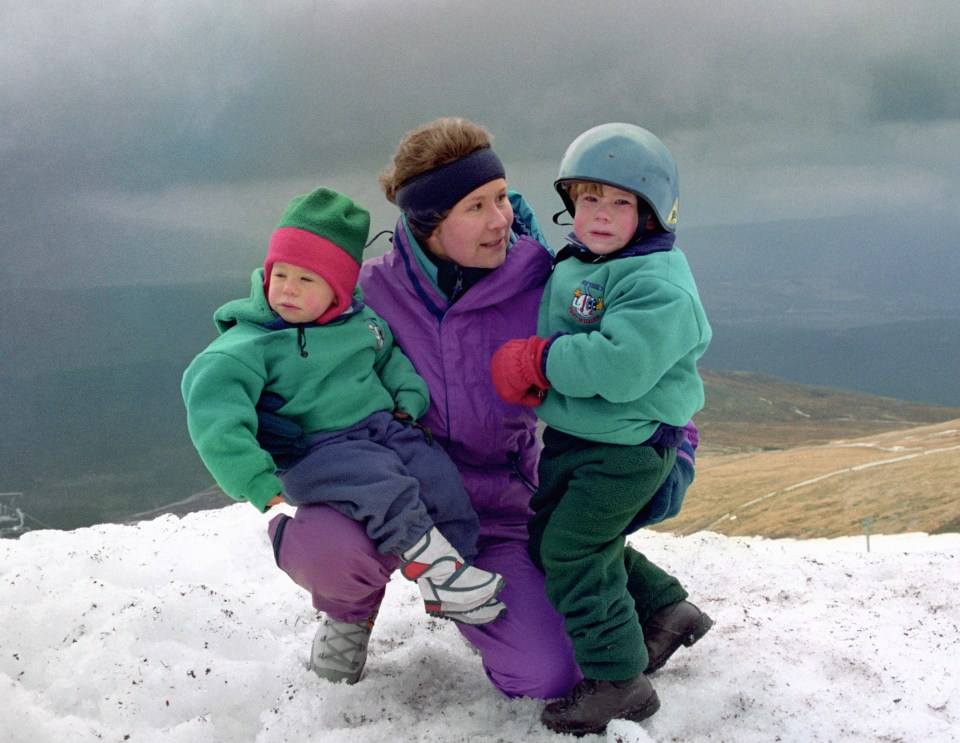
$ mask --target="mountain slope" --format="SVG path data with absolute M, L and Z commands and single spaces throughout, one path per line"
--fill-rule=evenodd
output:
M 860 534 L 896 534 L 913 532 L 940 533 L 960 531 L 960 504 L 957 499 L 957 483 L 960 479 L 960 418 L 938 424 L 782 450 L 699 456 L 696 479 L 678 516 L 656 528 L 684 535 L 705 530 L 732 536 L 750 536 L 806 538 L 849 536 Z
M 695 418 L 701 433 L 701 454 L 727 453 L 771 449 L 783 449 L 910 428 L 960 418 L 960 408 L 914 403 L 897 399 L 838 389 L 793 383 L 767 374 L 748 372 L 729 372 L 701 369 L 706 391 L 706 406 Z
M 678 516 L 655 528 L 685 535 L 705 529 L 727 535 L 806 538 L 861 535 L 865 532 L 891 534 L 914 532 L 940 533 L 960 531 L 960 506 L 955 495 L 960 475 L 960 409 L 912 403 L 848 391 L 793 384 L 767 375 L 703 370 L 708 403 L 696 418 L 701 434 L 696 479 Z

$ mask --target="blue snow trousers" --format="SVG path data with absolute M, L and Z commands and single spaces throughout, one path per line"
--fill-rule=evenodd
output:
M 347 429 L 313 435 L 308 452 L 291 469 L 277 473 L 284 487 L 284 499 L 292 505 L 324 503 L 362 524 L 382 555 L 399 555 L 414 545 L 431 527 L 436 526 L 465 560 L 470 561 L 477 555 L 478 518 L 462 485 L 458 470 L 439 444 L 428 442 L 422 429 L 397 420 L 388 412 L 377 412 Z

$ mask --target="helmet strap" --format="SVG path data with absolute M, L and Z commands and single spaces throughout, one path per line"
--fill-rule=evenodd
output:
M 642 198 L 638 198 L 638 224 L 634 234 L 625 247 L 628 247 L 636 244 L 645 238 L 660 230 L 647 230 L 647 224 L 652 216 L 655 222 L 657 221 L 652 209 Z

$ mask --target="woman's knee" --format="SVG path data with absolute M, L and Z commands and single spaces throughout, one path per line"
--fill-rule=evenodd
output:
M 572 649 L 565 642 L 550 648 L 540 645 L 524 648 L 522 655 L 524 664 L 505 670 L 485 666 L 486 673 L 496 688 L 506 696 L 511 698 L 526 697 L 546 700 L 565 696 L 583 676 L 573 659 Z
M 531 563 L 524 541 L 512 540 L 483 550 L 477 563 L 486 569 L 500 572 L 507 583 L 499 598 L 507 605 L 507 613 L 489 626 L 462 629 L 466 637 L 480 651 L 487 676 L 499 691 L 509 697 L 526 697 L 549 699 L 566 695 L 582 676 L 575 661 L 572 645 L 563 629 L 562 621 L 547 599 L 543 574 Z
M 268 526 L 278 566 L 296 583 L 310 593 L 315 607 L 320 610 L 341 615 L 366 612 L 377 604 L 392 573 L 397 568 L 397 558 L 380 554 L 360 523 L 341 514 L 328 506 L 309 505 L 299 507 L 294 516 L 280 515 L 271 520 Z

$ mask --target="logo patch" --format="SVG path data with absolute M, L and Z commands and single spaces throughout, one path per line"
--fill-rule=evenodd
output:
M 369 329 L 375 334 L 375 350 L 378 354 L 382 350 L 385 344 L 385 336 L 384 332 L 374 320 L 368 320 L 367 324 Z
M 675 200 L 674 204 L 669 214 L 666 219 L 666 226 L 673 226 L 677 224 L 678 214 L 678 200 Z
M 574 290 L 569 310 L 571 315 L 580 322 L 586 324 L 597 322 L 601 319 L 604 308 L 603 287 L 584 280 L 581 286 Z

